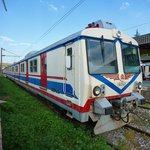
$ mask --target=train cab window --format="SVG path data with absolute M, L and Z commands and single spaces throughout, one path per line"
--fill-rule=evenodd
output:
M 87 40 L 87 47 L 88 61 L 89 73 L 91 74 L 95 74 L 112 73 L 117 73 L 118 71 L 117 62 L 117 58 L 116 53 L 115 46 L 114 42 L 102 40 L 88 39 Z
M 32 73 L 36 73 L 37 71 L 37 59 L 33 59 L 35 60 L 31 60 L 30 63 L 30 72 Z
M 126 73 L 137 73 L 139 72 L 141 67 L 140 66 L 139 56 L 138 52 L 138 48 L 135 46 L 126 44 L 122 44 L 122 53 L 123 57 L 122 55 L 123 59 L 124 71 Z

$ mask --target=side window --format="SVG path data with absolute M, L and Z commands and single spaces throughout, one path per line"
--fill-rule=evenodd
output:
M 24 62 L 22 65 L 21 63 L 21 68 L 20 69 L 22 73 L 25 72 L 24 66 Z
M 33 72 L 37 72 L 37 60 L 36 58 L 33 62 Z
M 66 62 L 66 66 L 68 70 L 71 70 L 72 68 L 72 48 L 68 48 L 67 51 Z
M 17 74 L 18 70 L 18 66 L 15 66 L 15 71 Z
M 37 71 L 37 59 L 33 59 L 35 60 L 31 60 L 30 63 L 30 72 L 33 73 L 33 72 L 36 73 Z
M 30 71 L 32 74 L 33 70 L 33 61 L 30 61 Z

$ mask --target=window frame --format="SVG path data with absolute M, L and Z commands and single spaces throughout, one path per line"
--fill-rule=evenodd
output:
M 117 54 L 115 42 L 114 40 L 110 40 L 101 38 L 87 37 L 85 40 L 86 49 L 86 53 L 87 61 L 88 72 L 90 75 L 94 75 L 107 74 L 118 74 L 118 68 L 119 70 L 118 65 L 118 63 Z M 102 50 L 102 46 L 105 44 L 102 42 L 112 42 L 114 45 L 114 51 L 116 58 L 115 65 L 116 69 L 115 67 L 116 71 L 115 73 L 107 73 L 109 72 L 103 73 L 90 73 L 89 64 L 88 49 L 88 40 L 95 40 L 99 41 L 101 45 L 100 44 Z
M 124 74 L 131 74 L 140 73 L 141 71 L 140 63 L 139 52 L 139 47 L 136 45 L 135 45 L 128 43 L 121 42 L 120 45 L 121 43 L 121 49 L 122 57 L 122 61 Z M 125 70 L 125 66 L 123 60 L 123 56 L 124 58 L 123 53 L 123 44 L 129 46 L 135 47 L 136 49 L 136 51 L 138 55 L 139 69 L 139 71 L 137 72 L 126 72 Z
M 29 60 L 29 69 L 30 73 L 37 73 L 38 71 L 38 59 L 36 57 L 35 59 Z
M 20 71 L 21 73 L 25 73 L 25 63 L 21 63 L 20 66 Z
M 19 68 L 18 65 L 19 64 L 15 65 L 15 73 L 18 73 L 19 72 Z

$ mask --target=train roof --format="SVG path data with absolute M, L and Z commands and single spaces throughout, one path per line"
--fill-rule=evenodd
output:
M 31 58 L 36 56 L 42 53 L 47 51 L 58 47 L 59 45 L 59 48 L 62 44 L 62 46 L 66 44 L 67 42 L 68 44 L 70 40 L 70 43 L 73 39 L 77 39 L 76 38 L 81 36 L 81 32 L 83 31 L 78 31 L 80 32 L 77 32 L 67 37 L 52 44 L 46 47 L 41 50 L 37 51 L 32 51 L 27 54 L 26 54 L 25 58 L 16 63 L 16 64 L 24 61 Z

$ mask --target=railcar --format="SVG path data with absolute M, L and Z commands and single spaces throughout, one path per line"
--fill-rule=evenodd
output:
M 8 78 L 15 80 L 19 84 L 35 93 L 40 95 L 66 110 L 66 114 L 73 118 L 74 118 L 81 122 L 87 122 L 91 118 L 92 122 L 97 122 L 93 132 L 97 134 L 116 129 L 130 122 L 133 112 L 139 104 L 143 104 L 145 99 L 140 93 L 142 86 L 142 76 L 138 46 L 137 42 L 132 38 L 126 35 L 117 29 L 114 24 L 104 21 L 99 20 L 90 24 L 84 29 L 61 40 L 39 51 L 30 53 L 22 60 L 6 68 L 5 72 Z
M 143 79 L 150 79 L 150 63 L 146 63 L 142 65 L 143 77 Z

